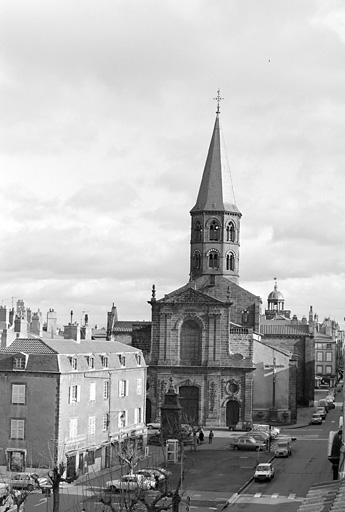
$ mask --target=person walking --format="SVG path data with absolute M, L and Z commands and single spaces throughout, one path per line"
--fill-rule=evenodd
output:
M 199 435 L 199 440 L 200 444 L 203 443 L 204 439 L 204 433 L 202 428 L 200 428 Z
M 209 433 L 209 437 L 208 435 L 209 440 L 209 444 L 212 444 L 212 439 L 213 441 L 214 434 L 212 430 L 212 428 Z

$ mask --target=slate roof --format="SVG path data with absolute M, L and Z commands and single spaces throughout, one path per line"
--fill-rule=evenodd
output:
M 19 352 L 23 352 L 27 354 L 55 354 L 59 353 L 39 338 L 18 338 L 13 341 L 11 345 L 5 348 L 1 348 L 0 352 L 5 353 L 9 353 L 11 354 Z
M 299 507 L 297 512 L 344 512 L 345 508 L 345 480 L 337 480 L 335 481 L 327 482 L 314 485 L 311 487 L 306 497 Z
M 221 133 L 221 129 L 218 115 L 217 115 L 202 178 L 196 203 L 191 212 L 206 211 L 230 211 L 242 216 L 236 206 L 230 170 L 227 159 L 226 150 Z
M 266 336 L 300 336 L 309 335 L 309 325 L 297 324 L 299 325 L 289 324 L 279 325 L 275 324 L 271 325 L 267 324 L 260 324 L 260 333 Z
M 152 323 L 149 321 L 117 321 L 116 323 L 115 321 L 113 328 L 112 327 L 112 332 L 117 333 L 121 332 L 125 332 L 132 333 L 133 329 L 133 325 L 139 326 L 142 325 L 149 325 Z

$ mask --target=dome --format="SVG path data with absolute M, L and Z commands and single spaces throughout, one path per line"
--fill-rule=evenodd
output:
M 273 290 L 268 296 L 268 300 L 284 300 L 284 297 L 282 293 L 278 290 Z
M 269 302 L 276 301 L 284 301 L 284 297 L 282 293 L 278 290 L 277 285 L 277 279 L 275 278 L 274 290 L 268 295 L 268 300 Z

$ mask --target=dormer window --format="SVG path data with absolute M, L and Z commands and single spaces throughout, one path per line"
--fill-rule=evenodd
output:
M 139 367 L 141 364 L 141 354 L 137 353 L 136 355 L 135 353 L 136 362 Z
M 108 368 L 109 366 L 109 361 L 107 356 L 101 356 L 101 363 L 103 368 Z
M 94 357 L 92 356 L 87 356 L 86 358 L 89 369 L 94 369 L 95 366 L 94 361 Z
M 13 359 L 13 369 L 18 370 L 25 370 L 26 360 L 25 356 L 24 355 L 22 356 L 15 356 Z
M 126 359 L 124 355 L 118 355 L 119 360 L 121 367 L 125 367 L 126 365 Z
M 72 370 L 77 370 L 77 358 L 75 357 L 71 357 L 70 359 Z

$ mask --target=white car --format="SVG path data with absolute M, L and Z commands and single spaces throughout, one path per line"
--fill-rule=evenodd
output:
M 274 477 L 274 473 L 275 473 L 273 465 L 269 463 L 262 463 L 258 465 L 254 474 L 254 480 L 257 481 L 262 481 L 266 480 L 270 481 Z
M 147 490 L 156 488 L 156 482 L 154 478 L 148 478 L 143 475 L 139 474 L 129 474 L 120 477 L 119 479 L 113 480 L 106 482 L 106 489 L 112 492 L 128 491 Z
M 261 431 L 265 432 L 269 434 L 271 439 L 273 439 L 277 438 L 280 433 L 280 429 L 277 427 L 261 424 L 253 424 L 253 429 L 251 430 Z

